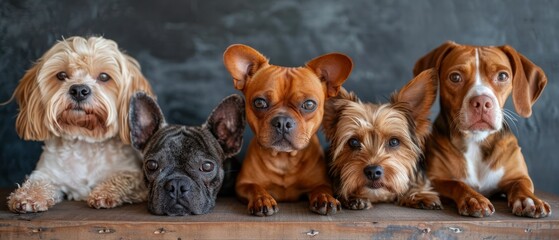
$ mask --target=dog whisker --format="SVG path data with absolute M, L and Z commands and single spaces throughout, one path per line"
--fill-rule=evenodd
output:
M 503 113 L 504 119 L 503 123 L 510 128 L 513 127 L 514 127 L 515 131 L 518 132 L 518 125 L 517 127 L 518 115 L 514 112 L 512 111 L 507 109 L 503 109 Z

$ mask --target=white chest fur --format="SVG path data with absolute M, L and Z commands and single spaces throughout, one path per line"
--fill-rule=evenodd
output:
M 130 145 L 125 145 L 120 141 L 116 139 L 112 139 L 98 143 L 92 143 L 84 141 L 74 140 L 66 140 L 59 138 L 45 141 L 43 152 L 35 170 L 31 175 L 29 179 L 43 179 L 49 181 L 67 195 L 68 199 L 77 200 L 85 200 L 88 196 L 91 190 L 97 185 L 118 172 L 127 171 L 136 172 L 141 171 L 141 161 L 138 153 Z
M 466 161 L 467 171 L 466 179 L 462 180 L 466 183 L 471 187 L 482 194 L 486 196 L 492 195 L 498 187 L 500 181 L 504 174 L 504 170 L 502 167 L 493 171 L 488 164 L 487 159 L 483 159 L 483 156 L 480 147 L 477 141 L 471 141 L 468 145 L 466 153 L 464 155 Z

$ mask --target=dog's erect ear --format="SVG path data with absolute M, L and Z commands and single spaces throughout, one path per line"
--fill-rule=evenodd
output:
M 222 100 L 222 101 L 213 111 L 210 115 L 205 125 L 218 141 L 224 153 L 226 158 L 232 157 L 238 153 L 242 147 L 244 128 L 245 130 L 245 103 L 243 98 L 238 95 L 234 94 Z
M 425 70 L 432 68 L 434 68 L 438 71 L 441 63 L 445 56 L 454 48 L 459 45 L 454 42 L 447 41 L 424 56 L 419 59 L 415 64 L 413 71 L 413 75 L 416 76 Z
M 337 124 L 341 116 L 341 112 L 343 108 L 347 106 L 351 102 L 355 102 L 361 104 L 360 100 L 353 92 L 349 92 L 344 88 L 342 87 L 336 96 L 332 98 L 327 99 L 325 103 L 324 116 L 323 115 L 322 127 L 326 137 L 331 140 L 334 136 L 336 134 Z
M 521 116 L 526 118 L 532 115 L 532 106 L 537 100 L 541 94 L 547 83 L 547 78 L 543 70 L 513 48 L 507 45 L 501 47 L 500 48 L 508 57 L 513 71 L 512 86 L 513 86 L 512 93 L 514 106 L 517 113 Z
M 234 85 L 236 89 L 242 91 L 245 87 L 246 82 L 256 73 L 259 69 L 268 64 L 268 61 L 265 56 L 260 53 L 256 50 L 248 46 L 240 44 L 233 44 L 226 49 L 223 56 L 224 64 L 226 68 L 232 76 L 234 81 Z
M 130 101 L 129 114 L 130 138 L 133 147 L 139 150 L 143 150 L 149 140 L 158 130 L 166 125 L 164 117 L 161 110 L 155 100 L 144 92 L 137 92 L 132 97 Z
M 408 83 L 398 92 L 393 94 L 391 98 L 391 104 L 402 103 L 407 103 L 410 112 L 416 124 L 417 132 L 425 136 L 429 130 L 430 123 L 429 120 L 430 110 L 437 96 L 437 72 L 433 67 L 422 72 Z
M 122 54 L 122 65 L 124 69 L 122 71 L 126 74 L 122 74 L 124 78 L 122 82 L 123 86 L 120 87 L 119 98 L 119 116 L 120 130 L 119 134 L 123 142 L 127 144 L 131 141 L 129 138 L 131 136 L 130 131 L 131 128 L 128 126 L 129 120 L 128 116 L 129 112 L 130 100 L 133 94 L 137 92 L 144 92 L 151 96 L 155 96 L 149 83 L 142 73 L 139 63 L 133 58 L 125 54 Z
M 343 54 L 339 53 L 332 53 L 323 55 L 312 60 L 307 63 L 306 66 L 316 73 L 322 82 L 325 82 L 327 87 L 327 97 L 332 97 L 336 96 L 341 86 L 346 80 L 349 76 L 353 68 L 353 64 L 351 58 Z

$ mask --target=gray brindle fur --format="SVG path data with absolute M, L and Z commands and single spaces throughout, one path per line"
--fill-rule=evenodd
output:
M 238 95 L 232 95 L 224 99 L 213 111 L 206 122 L 200 126 L 188 126 L 167 124 L 161 110 L 154 99 L 141 92 L 134 95 L 130 104 L 130 116 L 131 138 L 133 147 L 140 151 L 144 157 L 143 168 L 146 183 L 149 189 L 148 209 L 151 213 L 159 215 L 189 215 L 204 214 L 210 212 L 215 205 L 215 200 L 224 179 L 223 161 L 228 158 L 238 153 L 242 145 L 242 136 L 245 128 L 244 99 Z

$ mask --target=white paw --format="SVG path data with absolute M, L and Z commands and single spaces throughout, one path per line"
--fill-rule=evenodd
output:
M 523 200 L 519 198 L 514 201 L 512 209 L 512 213 L 518 216 L 522 216 L 536 218 L 548 217 L 551 213 L 551 209 L 549 204 L 539 199 L 533 199 L 528 197 L 523 199 Z

